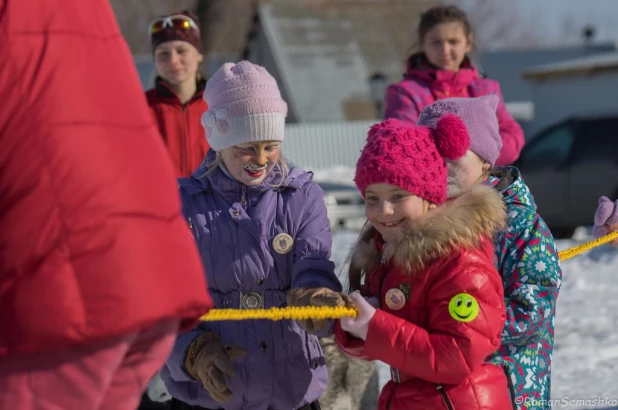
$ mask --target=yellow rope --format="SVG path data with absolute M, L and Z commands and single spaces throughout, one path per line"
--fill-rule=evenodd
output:
M 308 306 L 304 307 L 292 307 L 248 310 L 234 309 L 212 309 L 199 320 L 206 321 L 243 320 L 249 320 L 266 319 L 276 321 L 286 319 L 300 320 L 313 319 L 335 319 L 345 317 L 356 317 L 358 311 L 352 308 L 338 307 L 317 307 Z M 606 244 L 618 238 L 618 232 L 614 232 L 602 237 L 581 245 L 562 251 L 558 253 L 560 261 L 564 261 L 572 258 L 593 248 Z
M 559 257 L 560 261 L 564 261 L 572 258 L 593 248 L 603 245 L 612 241 L 615 239 L 618 239 L 618 231 L 616 231 L 594 240 L 572 248 L 559 252 Z
M 303 307 L 292 307 L 248 310 L 234 309 L 212 309 L 205 315 L 199 319 L 205 321 L 239 320 L 256 319 L 267 319 L 275 321 L 286 319 L 302 320 L 311 319 L 335 319 L 345 317 L 356 317 L 357 313 L 357 309 L 342 307 L 320 307 L 307 306 Z

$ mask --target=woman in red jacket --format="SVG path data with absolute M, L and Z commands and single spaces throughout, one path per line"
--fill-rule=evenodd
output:
M 206 82 L 198 73 L 199 65 L 203 60 L 201 52 L 201 37 L 198 18 L 188 10 L 155 19 L 150 25 L 149 30 L 157 76 L 154 88 L 146 92 L 146 97 L 174 164 L 177 177 L 189 177 L 204 159 L 209 148 L 201 124 L 201 115 L 209 109 L 202 97 Z
M 485 358 L 498 349 L 505 318 L 502 281 L 494 265 L 491 238 L 496 230 L 504 226 L 506 216 L 500 196 L 489 187 L 479 186 L 446 204 L 447 158 L 453 160 L 464 155 L 469 145 L 469 136 L 461 118 L 451 114 L 439 120 L 435 131 L 391 118 L 372 128 L 357 165 L 355 181 L 366 202 L 366 212 L 370 227 L 363 232 L 351 259 L 350 280 L 352 287 L 363 291 L 352 295 L 358 309 L 358 317 L 341 319 L 336 328 L 336 342 L 349 355 L 370 360 L 380 360 L 391 366 L 392 380 L 382 389 L 378 409 L 424 409 L 508 410 L 512 407 L 506 375 L 500 367 L 485 362 Z M 360 274 L 364 275 L 364 285 L 360 285 Z
M 435 6 L 422 14 L 418 29 L 418 36 L 420 40 L 421 52 L 412 55 L 408 58 L 407 71 L 403 80 L 389 86 L 385 98 L 385 118 L 397 118 L 407 122 L 416 123 L 420 114 L 424 108 L 439 99 L 450 97 L 477 97 L 490 94 L 498 95 L 500 100 L 497 113 L 503 145 L 496 165 L 509 165 L 517 159 L 524 145 L 524 137 L 522 129 L 507 110 L 503 100 L 498 82 L 481 76 L 467 55 L 473 49 L 473 38 L 472 27 L 465 13 L 455 6 Z

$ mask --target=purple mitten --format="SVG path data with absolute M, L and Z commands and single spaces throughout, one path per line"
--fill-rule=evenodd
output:
M 363 340 L 366 340 L 369 324 L 375 313 L 376 309 L 363 297 L 357 292 L 355 292 L 350 295 L 358 310 L 356 318 L 345 317 L 340 319 L 340 322 L 342 329 L 354 336 Z
M 592 235 L 597 238 L 606 235 L 609 231 L 609 226 L 618 224 L 618 205 L 603 195 L 599 200 L 599 205 L 594 217 L 594 225 Z

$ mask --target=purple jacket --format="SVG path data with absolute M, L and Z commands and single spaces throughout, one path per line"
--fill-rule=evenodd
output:
M 217 308 L 239 308 L 241 295 L 256 292 L 263 295 L 264 308 L 286 306 L 286 291 L 300 287 L 325 287 L 341 292 L 341 285 L 334 272 L 334 263 L 330 261 L 332 237 L 321 188 L 312 181 L 312 174 L 293 167 L 280 188 L 273 188 L 281 179 L 276 167 L 260 186 L 246 186 L 230 178 L 220 169 L 207 176 L 204 163 L 189 178 L 179 179 L 184 214 L 191 227 L 205 266 L 210 294 Z M 171 395 L 189 404 L 214 409 L 294 409 L 317 400 L 325 390 L 327 379 L 325 362 L 317 337 L 308 335 L 293 321 L 246 320 L 248 321 L 202 322 L 197 330 L 180 335 L 161 375 Z M 192 340 L 205 329 L 216 332 L 224 343 L 238 345 L 246 349 L 248 355 L 235 361 L 235 376 L 229 385 L 234 397 L 222 406 L 210 398 L 200 382 L 192 379 L 183 366 L 186 351 Z M 281 254 L 274 250 L 273 240 L 281 232 L 293 237 L 293 248 L 287 253 Z M 214 152 L 210 151 L 206 160 L 214 160 Z

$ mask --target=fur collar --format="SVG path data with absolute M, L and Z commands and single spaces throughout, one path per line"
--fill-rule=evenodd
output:
M 506 227 L 507 218 L 504 204 L 499 193 L 489 186 L 477 185 L 461 195 L 430 211 L 423 220 L 410 223 L 408 227 L 402 230 L 401 235 L 386 244 L 382 244 L 381 237 L 373 227 L 364 230 L 352 254 L 351 263 L 351 270 L 359 270 L 366 274 L 374 271 L 380 264 L 382 247 L 393 264 L 410 273 L 418 272 L 425 268 L 429 262 L 446 257 L 455 249 L 463 248 L 468 249 L 480 246 L 483 238 L 492 238 L 496 232 Z

